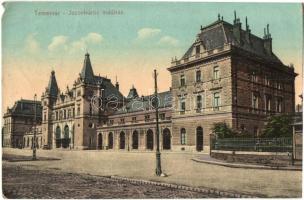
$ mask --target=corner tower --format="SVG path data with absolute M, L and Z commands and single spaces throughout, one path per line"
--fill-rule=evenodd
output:
M 52 71 L 50 77 L 48 85 L 45 89 L 45 91 L 42 95 L 41 99 L 42 103 L 42 127 L 43 141 L 43 145 L 47 147 L 48 148 L 52 148 L 52 143 L 53 137 L 52 139 L 53 134 L 52 125 L 52 113 L 53 107 L 56 101 L 57 97 L 59 91 L 55 75 L 55 71 Z

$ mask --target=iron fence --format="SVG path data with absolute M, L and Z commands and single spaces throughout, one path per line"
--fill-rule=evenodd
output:
M 293 143 L 292 138 L 227 138 L 221 139 L 217 138 L 213 138 L 211 142 L 212 149 L 215 150 L 220 150 L 241 151 L 246 151 L 265 152 L 292 152 L 293 147 Z

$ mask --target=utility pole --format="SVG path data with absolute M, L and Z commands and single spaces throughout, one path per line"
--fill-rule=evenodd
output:
M 159 101 L 158 100 L 157 83 L 157 73 L 155 68 L 154 70 L 154 74 L 155 90 L 155 94 L 154 98 L 156 99 L 155 101 L 156 125 L 156 137 L 157 142 L 156 155 L 156 169 L 155 171 L 157 176 L 161 176 L 162 172 L 161 167 L 161 156 L 159 148 L 159 127 L 158 110 L 158 105 Z
M 36 128 L 37 118 L 36 114 L 37 110 L 36 105 L 36 100 L 37 96 L 35 93 L 34 98 L 34 129 L 33 144 L 33 155 L 32 160 L 37 160 L 36 153 Z

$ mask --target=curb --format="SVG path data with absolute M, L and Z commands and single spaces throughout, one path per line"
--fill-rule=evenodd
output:
M 254 196 L 237 193 L 220 191 L 219 190 L 203 188 L 186 186 L 184 185 L 180 185 L 168 183 L 154 181 L 135 179 L 117 176 L 110 176 L 111 179 L 118 180 L 128 181 L 129 182 L 144 185 L 153 185 L 171 188 L 176 189 L 186 190 L 187 191 L 198 192 L 206 194 L 211 194 L 216 195 L 220 197 L 235 198 L 257 198 L 257 196 Z
M 254 169 L 258 169 L 273 170 L 280 170 L 297 171 L 302 171 L 302 168 L 286 167 L 275 167 L 259 165 L 252 165 L 244 164 L 228 163 L 212 161 L 207 161 L 199 159 L 193 158 L 190 160 L 200 163 L 204 163 L 209 164 L 222 166 L 234 168 Z

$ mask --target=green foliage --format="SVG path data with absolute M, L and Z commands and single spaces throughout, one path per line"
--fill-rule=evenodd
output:
M 212 128 L 211 129 L 213 133 L 218 137 L 216 138 L 227 138 L 234 137 L 236 135 L 234 131 L 224 122 L 217 122 L 219 123 L 214 123 Z
M 261 137 L 273 138 L 282 137 L 292 137 L 292 127 L 291 125 L 292 121 L 292 117 L 288 115 L 274 115 L 269 118 L 266 126 Z

